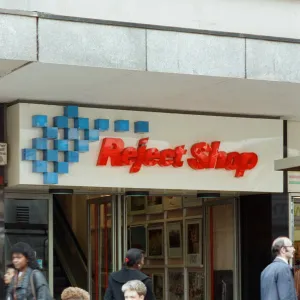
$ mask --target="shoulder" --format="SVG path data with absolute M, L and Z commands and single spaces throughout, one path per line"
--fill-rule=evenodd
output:
M 33 276 L 33 278 L 36 284 L 39 285 L 47 284 L 46 280 L 43 274 L 40 270 L 32 270 L 31 276 Z

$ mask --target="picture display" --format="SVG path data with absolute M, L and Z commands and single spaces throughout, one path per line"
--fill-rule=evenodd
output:
M 175 258 L 182 257 L 182 244 L 181 223 L 179 222 L 169 223 L 167 225 L 168 247 L 168 257 L 171 258 Z
M 202 252 L 203 245 L 202 240 L 203 234 L 201 201 L 196 198 L 189 197 L 191 201 L 190 206 L 188 206 L 188 200 L 183 201 L 183 197 L 150 196 L 148 197 L 131 197 L 128 213 L 128 236 L 130 247 L 142 249 L 145 253 L 145 264 L 142 270 L 152 278 L 153 291 L 157 300 L 204 300 L 204 280 Z M 199 207 L 201 209 L 185 208 L 185 204 L 188 207 Z
M 163 197 L 161 196 L 149 196 L 147 197 L 147 201 L 146 212 L 149 213 L 159 213 L 163 211 Z
M 164 298 L 165 292 L 165 288 L 164 275 L 163 273 L 159 274 L 154 273 L 156 274 L 152 274 L 152 279 L 153 291 L 155 295 L 156 299 L 157 300 L 163 300 Z
M 129 211 L 131 215 L 142 214 L 144 214 L 146 209 L 146 197 L 144 196 L 131 196 L 133 197 L 128 197 L 129 203 Z
M 170 272 L 169 270 L 169 285 L 168 283 L 169 291 L 169 300 L 175 300 L 173 299 L 179 300 L 183 300 L 184 298 L 184 281 L 183 270 L 181 271 L 175 271 L 171 270 Z
M 202 219 L 198 219 L 196 220 L 190 220 L 186 221 L 186 228 L 187 244 L 186 251 L 187 249 L 186 257 L 187 265 L 190 266 L 200 266 L 202 263 Z
M 204 273 L 202 272 L 189 272 L 188 275 L 188 286 L 189 296 L 189 300 L 204 300 Z
M 149 257 L 156 258 L 162 258 L 163 256 L 164 241 L 163 238 L 163 227 L 161 226 L 158 226 L 154 227 L 148 227 L 148 248 L 147 252 Z

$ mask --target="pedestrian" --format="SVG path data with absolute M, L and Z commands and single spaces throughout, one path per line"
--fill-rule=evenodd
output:
M 80 288 L 76 287 L 69 287 L 65 289 L 64 289 L 61 295 L 61 300 L 90 300 L 90 296 L 88 292 Z
M 35 255 L 35 253 L 31 247 L 27 243 L 19 242 L 12 247 L 11 252 L 12 258 L 12 262 L 15 268 L 15 274 L 12 280 L 8 289 L 7 296 L 7 300 L 48 300 L 52 299 L 50 293 L 46 280 L 44 276 L 40 270 Z
M 8 264 L 6 267 L 6 272 L 4 276 L 5 291 L 5 295 L 11 282 L 13 277 L 15 274 L 15 269 L 13 264 Z
M 272 245 L 272 254 L 276 257 L 273 262 L 266 267 L 261 274 L 261 300 L 297 300 L 296 292 L 294 282 L 293 274 L 293 270 L 289 264 L 289 260 L 292 259 L 295 252 L 295 249 L 290 239 L 286 237 L 280 237 L 275 239 Z
M 133 280 L 129 281 L 122 286 L 122 291 L 124 294 L 124 296 L 125 300 L 144 300 L 147 292 L 147 289 L 144 283 L 139 280 Z
M 122 292 L 122 286 L 127 282 L 133 280 L 139 280 L 143 282 L 147 288 L 147 292 L 145 298 L 147 300 L 156 300 L 152 290 L 152 282 L 151 278 L 142 272 L 141 271 L 144 264 L 144 254 L 142 250 L 134 248 L 128 250 L 125 258 L 125 262 L 123 267 L 120 271 L 112 273 L 109 278 L 108 285 L 104 298 L 104 300 L 124 300 L 124 296 Z

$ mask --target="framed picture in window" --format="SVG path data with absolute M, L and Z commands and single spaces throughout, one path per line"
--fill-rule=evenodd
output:
M 202 219 L 195 219 L 191 220 L 186 220 L 185 227 L 186 225 L 185 231 L 186 229 L 186 240 L 187 244 L 186 249 L 186 262 L 187 266 L 201 267 L 202 265 Z
M 177 209 L 182 208 L 182 197 L 172 196 L 164 196 L 163 199 L 164 205 L 164 209 L 167 210 L 173 210 Z
M 183 206 L 184 208 L 193 207 L 201 207 L 203 203 L 203 200 L 199 198 L 195 197 L 197 196 L 191 197 L 186 196 L 184 197 L 183 198 Z
M 189 300 L 204 300 L 204 274 L 201 270 L 200 272 L 193 271 L 189 272 L 188 273 L 188 286 Z
M 168 286 L 169 296 L 169 300 L 175 300 L 173 299 L 179 300 L 183 300 L 184 298 L 184 281 L 183 270 L 175 270 L 169 269 L 168 278 L 169 279 Z
M 149 258 L 163 258 L 164 249 L 163 230 L 163 226 L 154 226 L 152 227 L 148 227 L 147 230 L 148 241 L 147 244 L 147 253 Z
M 152 276 L 152 280 L 153 292 L 156 297 L 156 300 L 164 300 L 165 296 L 165 285 L 164 274 L 162 273 L 153 273 Z
M 181 258 L 182 256 L 182 229 L 181 222 L 170 222 L 172 223 L 167 223 L 167 229 L 168 249 L 168 257 L 171 258 Z
M 161 196 L 148 196 L 147 198 L 146 211 L 148 214 L 159 213 L 163 212 L 163 197 Z
M 132 215 L 144 214 L 146 210 L 146 196 L 135 196 L 131 197 L 128 197 L 128 204 L 129 214 Z
M 145 226 L 141 225 L 137 225 L 139 226 L 131 226 L 130 229 L 130 248 L 135 248 L 143 250 L 145 253 L 145 255 L 147 251 L 146 240 L 146 230 Z

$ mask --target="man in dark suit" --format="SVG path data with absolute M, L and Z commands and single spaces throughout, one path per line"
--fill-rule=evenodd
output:
M 289 264 L 289 260 L 292 259 L 295 252 L 295 249 L 290 239 L 283 237 L 279 237 L 273 242 L 272 247 L 272 254 L 276 257 L 274 261 L 265 268 L 261 274 L 261 300 L 297 300 L 296 292 L 294 283 L 293 270 Z

